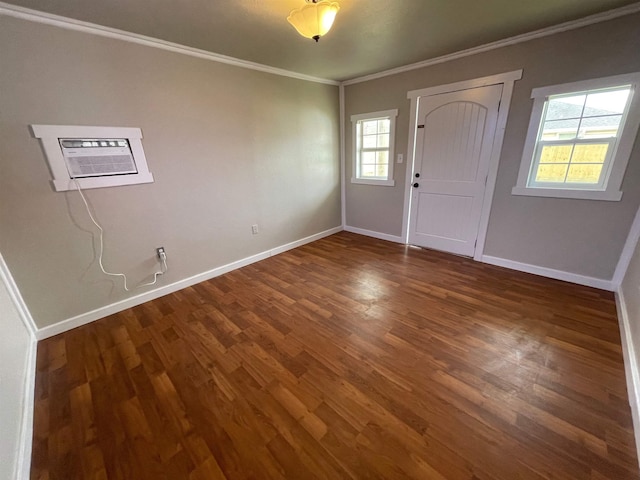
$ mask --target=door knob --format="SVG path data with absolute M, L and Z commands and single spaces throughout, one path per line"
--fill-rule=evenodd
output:
M 418 184 L 417 182 L 413 184 L 414 189 L 415 188 L 418 188 L 419 186 L 419 182 Z
M 420 177 L 420 173 L 415 173 L 415 177 L 418 178 Z

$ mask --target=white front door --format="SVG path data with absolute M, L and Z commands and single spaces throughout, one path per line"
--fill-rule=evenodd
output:
M 412 182 L 412 191 L 409 230 L 409 243 L 416 245 L 473 257 L 485 193 L 486 181 L 497 123 L 499 103 L 502 91 L 502 84 L 422 97 L 418 99 L 416 142 Z

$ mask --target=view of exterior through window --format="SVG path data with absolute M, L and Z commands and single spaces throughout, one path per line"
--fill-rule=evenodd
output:
M 540 124 L 538 137 L 528 186 L 557 187 L 566 188 L 570 186 L 602 187 L 621 128 L 631 89 L 630 85 L 611 88 L 549 96 L 545 103 L 544 111 Z
M 364 120 L 358 122 L 357 127 L 357 137 L 359 156 L 360 156 L 358 178 L 367 178 L 388 179 L 389 161 L 390 131 L 391 120 L 387 118 L 382 119 Z
M 352 183 L 392 186 L 394 185 L 393 174 L 393 165 L 395 120 L 397 116 L 397 110 L 382 111 L 355 115 L 351 116 L 353 141 L 353 170 Z

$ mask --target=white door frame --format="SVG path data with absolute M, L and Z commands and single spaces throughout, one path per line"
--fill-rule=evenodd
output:
M 508 114 L 515 81 L 522 78 L 522 70 L 518 70 L 499 74 L 407 92 L 407 97 L 411 102 L 409 134 L 407 153 L 407 163 L 405 186 L 405 199 L 403 213 L 402 236 L 404 243 L 408 243 L 408 231 L 412 180 L 415 167 L 415 150 L 417 119 L 418 101 L 419 97 L 441 94 L 498 84 L 503 84 L 495 134 L 492 149 L 484 199 L 481 214 L 474 260 L 480 261 L 483 255 L 489 218 L 493 197 Z

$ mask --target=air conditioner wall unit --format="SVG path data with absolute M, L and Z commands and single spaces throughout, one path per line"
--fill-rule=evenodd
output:
M 143 132 L 138 128 L 116 127 L 69 126 L 47 125 L 31 125 L 33 135 L 41 140 L 53 176 L 52 185 L 56 191 L 76 190 L 76 182 L 82 188 L 94 188 L 154 182 L 153 177 L 149 171 L 141 141 Z

